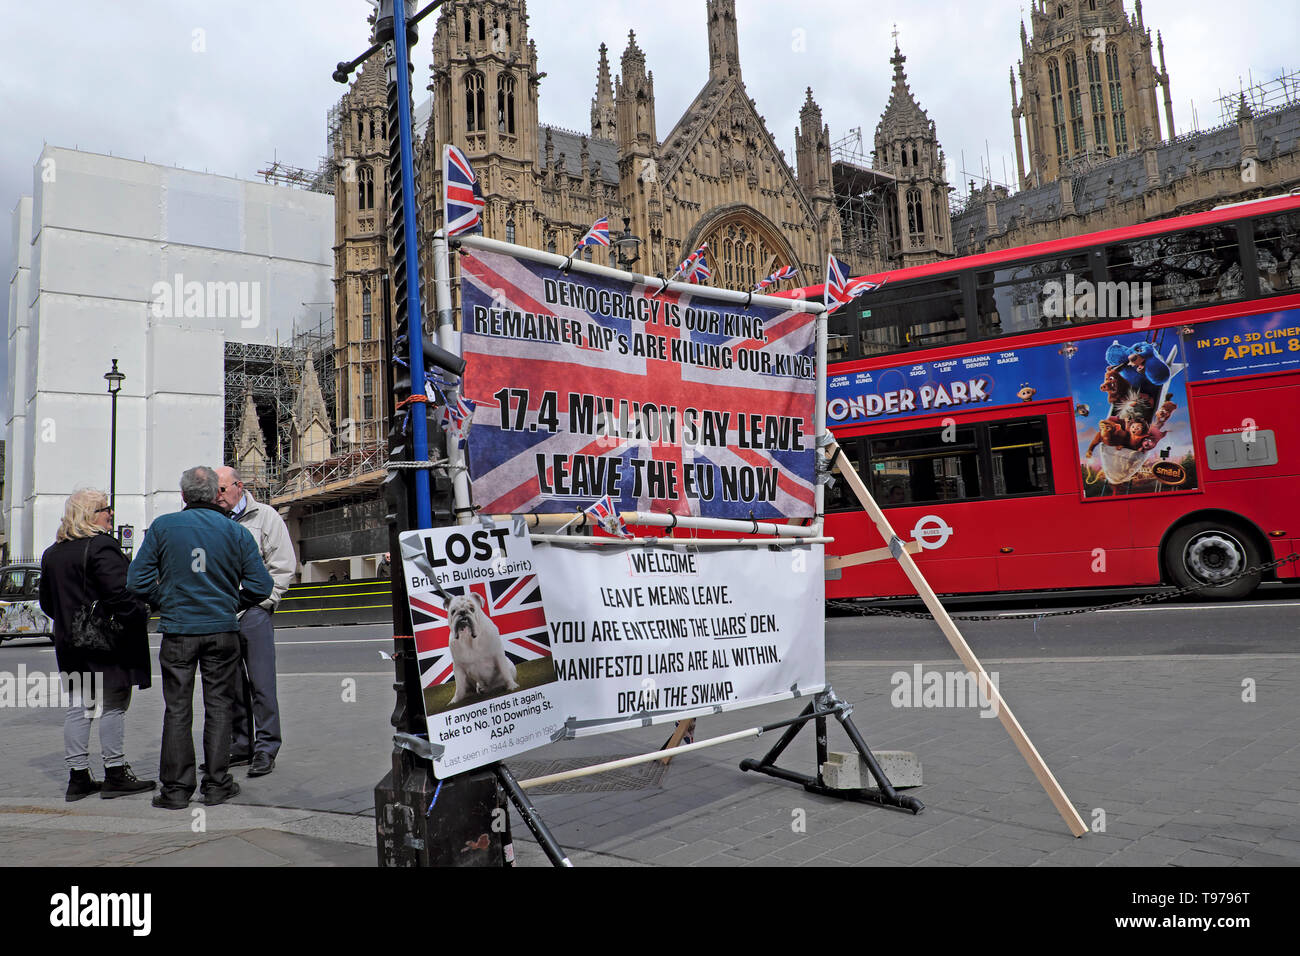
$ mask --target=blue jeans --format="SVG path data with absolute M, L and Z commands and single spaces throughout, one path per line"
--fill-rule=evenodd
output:
M 239 636 L 235 631 L 209 634 L 164 634 L 159 652 L 165 708 L 160 765 L 161 796 L 169 800 L 190 799 L 196 787 L 196 770 L 192 730 L 193 694 L 196 668 L 202 673 L 204 712 L 203 748 L 207 768 L 202 790 L 228 788 L 234 780 L 229 773 L 233 697 L 235 674 L 239 659 Z

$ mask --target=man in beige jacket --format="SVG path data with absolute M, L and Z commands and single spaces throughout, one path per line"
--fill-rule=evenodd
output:
M 248 775 L 255 778 L 272 772 L 281 743 L 275 668 L 275 643 L 273 614 L 296 572 L 296 557 L 287 527 L 275 508 L 255 500 L 234 468 L 224 466 L 216 469 L 219 482 L 218 504 L 251 533 L 274 586 L 271 596 L 257 606 L 248 608 L 240 616 L 241 666 L 237 672 L 231 757 L 231 765 L 250 763 Z M 250 697 L 255 738 L 251 740 L 247 701 Z

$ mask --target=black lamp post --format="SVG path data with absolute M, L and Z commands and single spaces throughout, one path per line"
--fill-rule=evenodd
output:
M 114 522 L 116 522 L 115 499 L 115 477 L 117 402 L 117 397 L 125 378 L 124 374 L 118 371 L 118 360 L 113 358 L 111 370 L 105 374 L 104 378 L 108 381 L 108 391 L 112 400 L 112 409 L 110 451 L 110 506 Z
M 617 266 L 625 271 L 639 260 L 639 247 L 642 240 L 630 231 L 630 217 L 623 217 L 624 230 L 612 238 Z

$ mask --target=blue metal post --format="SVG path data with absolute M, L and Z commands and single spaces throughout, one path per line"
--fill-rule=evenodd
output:
M 408 355 L 412 395 L 424 395 L 425 379 L 423 345 L 423 315 L 420 290 L 411 119 L 409 56 L 407 37 L 405 0 L 392 0 L 393 14 L 396 80 L 400 121 L 399 138 L 408 299 L 407 320 Z M 416 528 L 432 527 L 430 476 L 426 470 L 415 470 L 416 513 L 413 520 Z M 413 457 L 420 461 L 428 460 L 427 416 L 423 404 L 411 405 Z

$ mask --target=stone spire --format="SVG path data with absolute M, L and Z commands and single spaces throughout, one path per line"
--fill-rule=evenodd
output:
M 304 367 L 302 379 L 292 413 L 291 455 L 293 462 L 305 464 L 322 461 L 330 457 L 330 434 L 328 413 L 315 368 L 314 360 L 310 355 Z
M 265 437 L 260 425 L 255 404 L 250 390 L 247 394 L 239 428 L 235 439 L 234 448 L 235 464 L 248 487 L 259 489 L 264 488 L 267 483 L 267 465 L 269 457 L 266 450 Z
M 823 124 L 823 114 L 809 87 L 806 91 L 806 99 L 800 111 L 800 124 L 795 133 L 797 178 L 800 186 L 808 196 L 818 198 L 829 197 L 831 184 L 829 141 L 829 127 Z
M 710 77 L 740 76 L 738 36 L 735 7 L 735 0 L 706 0 L 710 64 Z
M 591 137 L 613 141 L 616 137 L 616 109 L 606 44 L 602 43 L 599 49 L 599 58 L 596 94 L 592 101 L 591 114 Z
M 891 132 L 916 129 L 923 129 L 929 126 L 929 120 L 926 113 L 919 105 L 910 90 L 904 68 L 906 59 L 896 43 L 893 56 L 890 61 L 894 68 L 894 82 L 889 101 L 880 122 L 880 128 L 884 128 Z

